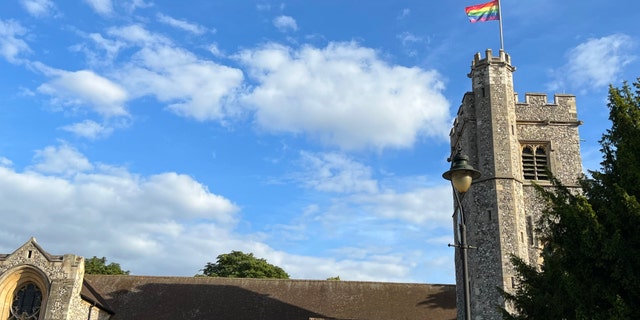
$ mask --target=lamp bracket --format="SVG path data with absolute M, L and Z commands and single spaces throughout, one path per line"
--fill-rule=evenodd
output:
M 458 244 L 448 244 L 448 247 L 453 247 L 465 249 L 478 249 L 478 247 L 474 246 L 467 245 L 465 246 Z

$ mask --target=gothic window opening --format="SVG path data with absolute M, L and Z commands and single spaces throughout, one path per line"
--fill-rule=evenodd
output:
M 547 145 L 535 144 L 522 145 L 522 162 L 524 179 L 529 180 L 549 180 L 547 173 L 548 165 L 549 167 L 548 150 Z
M 27 283 L 15 291 L 8 320 L 36 320 L 39 318 L 42 301 L 42 293 L 39 287 L 32 283 Z

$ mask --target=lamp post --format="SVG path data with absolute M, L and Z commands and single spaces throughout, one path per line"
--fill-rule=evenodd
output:
M 457 152 L 452 161 L 451 168 L 442 175 L 444 179 L 451 181 L 453 187 L 456 204 L 459 213 L 458 226 L 460 235 L 458 243 L 452 245 L 460 249 L 463 272 L 464 308 L 464 319 L 471 320 L 470 303 L 470 299 L 469 276 L 467 251 L 469 248 L 466 237 L 466 221 L 460 195 L 466 193 L 471 186 L 472 180 L 480 177 L 481 173 L 472 166 L 468 164 L 468 157 Z

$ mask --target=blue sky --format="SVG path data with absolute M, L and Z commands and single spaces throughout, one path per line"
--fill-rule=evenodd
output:
M 473 55 L 488 48 L 499 51 L 498 21 L 470 24 L 463 8 L 483 1 L 461 0 L 436 2 L 407 0 L 341 1 L 215 1 L 87 0 L 83 1 L 9 0 L 0 3 L 0 215 L 0 252 L 10 253 L 33 235 L 49 253 L 106 257 L 138 275 L 194 275 L 219 254 L 237 250 L 252 253 L 282 267 L 294 278 L 409 282 L 454 283 L 451 212 L 451 188 L 440 176 L 448 167 L 448 130 L 464 93 L 472 89 L 467 75 Z M 526 92 L 564 93 L 577 95 L 585 169 L 596 169 L 600 160 L 597 141 L 608 126 L 607 87 L 640 77 L 638 25 L 640 3 L 634 0 L 606 1 L 504 0 L 502 4 L 505 48 L 517 69 L 513 78 L 521 100 Z

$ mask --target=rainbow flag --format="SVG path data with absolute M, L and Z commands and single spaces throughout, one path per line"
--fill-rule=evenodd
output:
M 470 6 L 465 8 L 466 13 L 471 23 L 488 21 L 493 20 L 500 20 L 498 4 L 498 0 L 493 1 L 482 4 Z

